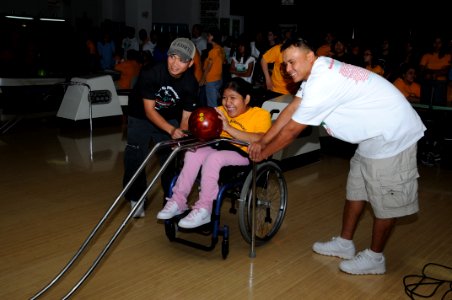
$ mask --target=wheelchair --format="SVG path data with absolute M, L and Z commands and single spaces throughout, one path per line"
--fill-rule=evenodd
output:
M 229 253 L 229 237 L 230 233 L 229 226 L 221 222 L 221 210 L 227 197 L 232 201 L 229 213 L 238 214 L 238 223 L 242 237 L 248 243 L 252 243 L 252 219 L 253 207 L 255 203 L 255 224 L 254 241 L 256 246 L 263 245 L 274 237 L 282 225 L 286 212 L 288 195 L 286 182 L 281 169 L 276 161 L 270 159 L 256 164 L 255 177 L 255 188 L 256 198 L 253 197 L 253 164 L 246 166 L 226 166 L 221 169 L 219 183 L 219 191 L 214 201 L 210 223 L 191 229 L 182 228 L 177 225 L 180 219 L 188 214 L 189 210 L 180 215 L 164 221 L 166 235 L 170 242 L 178 242 L 201 250 L 212 251 L 222 236 L 221 249 L 222 258 L 226 259 Z M 210 241 L 206 243 L 186 239 L 187 233 L 192 233 L 210 236 Z M 179 175 L 175 175 L 170 186 L 169 197 Z M 192 189 L 192 194 L 196 192 L 199 182 L 198 179 Z

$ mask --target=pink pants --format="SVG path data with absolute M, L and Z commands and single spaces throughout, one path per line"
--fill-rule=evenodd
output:
M 240 166 L 244 166 L 249 164 L 249 159 L 234 151 L 222 150 L 217 150 L 210 147 L 203 147 L 193 151 L 187 151 L 185 155 L 183 167 L 174 187 L 172 196 L 170 200 L 176 201 L 180 209 L 187 209 L 187 198 L 202 166 L 199 199 L 195 204 L 193 208 L 204 208 L 211 213 L 213 202 L 216 198 L 219 190 L 218 180 L 219 180 L 220 169 L 225 166 L 229 166 L 233 165 Z

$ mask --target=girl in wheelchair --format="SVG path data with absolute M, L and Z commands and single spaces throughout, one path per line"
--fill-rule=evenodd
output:
M 217 196 L 219 189 L 218 182 L 221 168 L 225 166 L 245 166 L 250 164 L 247 152 L 247 147 L 226 142 L 221 142 L 211 146 L 200 147 L 192 151 L 185 151 L 184 164 L 174 187 L 170 198 L 166 198 L 167 202 L 161 211 L 157 214 L 157 218 L 165 220 L 184 213 L 188 209 L 187 200 L 200 170 L 201 172 L 199 199 L 191 208 L 191 212 L 177 223 L 180 228 L 195 228 L 205 224 L 210 223 L 213 203 Z M 253 107 L 249 106 L 251 98 L 252 86 L 240 77 L 231 79 L 223 88 L 222 105 L 217 107 L 218 116 L 222 121 L 224 127 L 220 137 L 232 138 L 250 143 L 259 139 L 271 126 L 271 117 L 269 112 L 259 107 Z

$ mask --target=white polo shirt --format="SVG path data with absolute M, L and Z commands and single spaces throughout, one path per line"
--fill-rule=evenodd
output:
M 295 122 L 316 126 L 322 125 L 331 136 L 350 143 L 358 144 L 357 153 L 365 157 L 377 159 L 391 157 L 401 152 L 418 141 L 424 134 L 426 128 L 417 113 L 399 90 L 391 83 L 384 78 L 363 68 L 343 63 L 328 57 L 318 57 L 314 64 L 308 80 L 302 83 L 296 96 L 302 99 L 300 105 L 292 117 Z

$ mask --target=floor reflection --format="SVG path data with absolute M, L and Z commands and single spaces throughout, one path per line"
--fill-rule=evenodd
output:
M 60 135 L 57 137 L 65 154 L 65 163 L 72 167 L 82 170 L 86 170 L 92 172 L 108 171 L 112 170 L 118 159 L 119 154 L 124 151 L 125 143 L 122 132 L 108 134 L 96 135 L 91 138 L 90 136 L 80 137 L 70 137 Z

